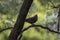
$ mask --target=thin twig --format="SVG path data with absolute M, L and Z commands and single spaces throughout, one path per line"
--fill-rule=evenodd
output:
M 0 28 L 0 33 L 6 30 L 11 29 L 14 27 L 9 27 L 7 28 Z

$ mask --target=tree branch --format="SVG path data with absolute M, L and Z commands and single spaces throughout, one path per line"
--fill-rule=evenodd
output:
M 50 28 L 42 26 L 43 25 L 37 25 L 33 24 L 28 27 L 24 29 L 23 29 L 22 33 L 32 27 L 40 27 L 47 30 L 51 32 L 60 34 L 60 32 L 52 30 Z
M 11 29 L 14 27 L 9 27 L 7 28 L 0 28 L 0 33 L 6 30 Z
M 32 27 L 39 27 L 50 31 L 51 32 L 60 34 L 60 32 L 52 30 L 50 28 L 42 26 L 43 25 L 37 25 L 33 24 L 28 27 L 22 30 L 22 34 L 25 30 L 26 31 Z M 0 33 L 6 30 L 14 28 L 12 27 L 8 27 L 10 28 L 5 28 L 1 29 L 0 27 Z

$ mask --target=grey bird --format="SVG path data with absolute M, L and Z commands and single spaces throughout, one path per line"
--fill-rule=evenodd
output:
M 36 14 L 35 16 L 30 18 L 26 19 L 26 23 L 27 22 L 32 24 L 36 22 L 38 18 Z

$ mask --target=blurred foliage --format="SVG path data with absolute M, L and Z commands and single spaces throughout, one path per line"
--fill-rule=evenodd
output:
M 44 26 L 49 26 L 49 28 L 53 29 L 54 30 L 57 25 L 57 15 L 58 15 L 58 9 L 54 9 L 54 8 L 52 8 L 53 4 L 56 6 L 57 5 L 60 4 L 60 0 L 34 0 L 33 4 L 32 5 L 27 16 L 27 18 L 34 16 L 34 15 L 36 15 L 36 14 L 38 15 L 38 21 L 35 24 L 39 24 Z M 20 8 L 23 2 L 23 0 L 0 0 L 0 28 L 6 28 L 6 27 L 14 27 L 15 21 L 16 21 Z M 38 28 L 36 27 L 36 28 L 31 28 L 23 33 L 23 37 L 22 37 L 22 40 L 59 40 L 59 37 L 57 36 L 57 34 L 49 32 L 49 31 L 41 28 Z M 0 40 L 6 40 L 8 38 L 9 35 L 11 30 L 8 30 L 1 33 L 0 33 Z M 32 25 L 28 23 L 26 21 L 24 26 L 24 28 L 28 27 L 29 25 Z M 50 2 L 50 1 L 52 1 Z M 53 2 L 51 3 L 51 2 Z M 52 4 L 52 3 L 54 3 Z

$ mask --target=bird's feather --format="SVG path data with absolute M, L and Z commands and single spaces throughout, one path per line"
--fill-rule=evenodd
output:
M 27 22 L 32 24 L 36 22 L 38 18 L 37 19 L 37 15 L 34 15 L 36 16 L 26 19 L 26 23 Z

